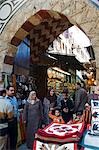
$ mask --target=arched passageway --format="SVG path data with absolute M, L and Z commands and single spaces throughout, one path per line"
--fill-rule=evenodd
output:
M 18 47 L 22 41 L 26 38 L 30 41 L 30 56 L 31 60 L 30 64 L 40 63 L 40 58 L 41 54 L 45 53 L 49 46 L 54 40 L 54 39 L 64 31 L 72 26 L 72 25 L 69 20 L 66 16 L 60 13 L 54 11 L 48 10 L 41 10 L 39 11 L 28 19 L 15 34 L 11 41 L 11 44 L 16 47 Z M 34 75 L 33 74 L 34 71 L 36 75 L 37 73 L 37 78 L 38 78 L 37 82 L 38 92 L 40 95 L 40 97 L 44 96 L 46 92 L 46 87 L 47 67 L 41 66 L 34 66 L 32 70 L 32 74 L 31 72 L 30 75 Z M 38 85 L 42 84 L 41 85 L 41 86 Z M 43 90 L 42 88 L 43 86 Z
M 54 11 L 48 10 L 40 10 L 34 15 L 29 18 L 21 27 L 16 33 L 14 37 L 12 38 L 11 43 L 13 45 L 17 47 L 27 35 L 29 39 L 31 44 L 30 43 L 31 49 L 31 54 L 32 60 L 33 62 L 37 61 L 40 54 L 45 52 L 50 44 L 52 43 L 55 38 L 65 30 L 72 26 L 72 25 L 66 16 Z
M 8 8 L 5 6 L 8 6 L 8 3 L 12 3 L 9 5 L 12 8 L 9 14 L 9 11 L 7 12 L 8 18 L 7 17 L 8 20 L 5 19 L 6 25 L 0 37 L 1 45 L 0 43 L 1 49 L 1 51 L 0 52 L 2 56 L 0 69 L 1 68 L 2 70 L 3 65 L 3 61 L 6 53 L 8 53 L 10 55 L 14 55 L 17 49 L 15 45 L 10 43 L 15 34 L 16 37 L 16 35 L 18 30 L 22 28 L 22 30 L 20 30 L 20 35 L 19 42 L 21 37 L 22 38 L 23 38 L 21 33 L 23 29 L 24 35 L 25 36 L 27 35 L 29 31 L 24 30 L 22 26 L 28 19 L 29 18 L 38 12 L 43 9 L 43 10 L 48 9 L 46 10 L 51 10 L 55 11 L 54 14 L 57 11 L 67 16 L 72 24 L 78 24 L 85 32 L 88 35 L 92 42 L 96 55 L 97 69 L 98 69 L 98 51 L 99 44 L 98 29 L 99 21 L 98 23 L 99 15 L 99 11 L 90 3 L 85 0 L 79 1 L 74 1 L 76 0 L 70 1 L 61 1 L 57 0 L 57 1 L 52 0 L 44 1 L 46 0 L 41 1 L 43 2 L 39 1 L 25 0 L 24 2 L 21 0 L 22 1 L 17 0 L 17 4 L 15 1 L 11 2 L 7 1 L 2 3 L 2 7 L 0 9 L 3 13 L 4 8 Z M 4 19 L 5 17 L 2 12 L 3 17 Z M 1 17 L 2 19 L 2 16 L 0 16 Z M 13 2 L 13 6 L 12 4 Z

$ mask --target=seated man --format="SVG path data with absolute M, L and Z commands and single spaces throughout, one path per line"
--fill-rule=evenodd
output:
M 51 108 L 49 112 L 49 116 L 53 121 L 55 123 L 65 123 L 61 115 L 60 114 L 60 109 L 56 108 L 55 111 L 55 115 L 52 114 L 52 110 Z

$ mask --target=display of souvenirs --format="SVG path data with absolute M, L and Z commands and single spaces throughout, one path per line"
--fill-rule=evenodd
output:
M 35 84 L 35 79 L 32 77 L 31 76 L 27 77 L 23 75 L 21 76 L 17 75 L 16 78 L 16 96 L 18 100 L 19 108 L 25 107 L 24 106 L 25 102 L 28 97 L 29 92 L 33 90 L 37 90 L 36 83 Z
M 65 81 L 66 75 L 62 73 L 51 68 L 50 67 L 47 71 L 48 76 L 51 80 L 51 78 L 56 79 L 54 78 L 58 79 L 63 82 Z
M 99 100 L 91 99 L 91 124 L 89 124 L 89 128 L 87 124 L 87 128 L 88 127 L 86 131 L 83 133 L 83 137 L 80 143 L 79 143 L 83 148 L 80 150 L 88 150 L 86 149 L 91 150 L 99 150 L 99 141 L 98 143 L 99 139 Z

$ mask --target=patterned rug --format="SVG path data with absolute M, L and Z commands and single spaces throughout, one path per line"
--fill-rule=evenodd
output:
M 65 124 L 51 123 L 50 125 L 43 129 L 39 129 L 36 135 L 36 139 L 38 139 L 45 142 L 61 143 L 64 144 L 62 143 L 74 142 L 78 142 L 82 135 L 84 131 L 84 123 L 70 124 L 69 125 Z

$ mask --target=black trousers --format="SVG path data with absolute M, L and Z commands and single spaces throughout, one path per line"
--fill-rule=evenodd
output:
M 14 118 L 13 120 L 8 123 L 8 132 L 9 140 L 10 144 L 9 142 L 10 150 L 16 150 L 17 139 L 18 133 L 17 120 L 17 118 Z

